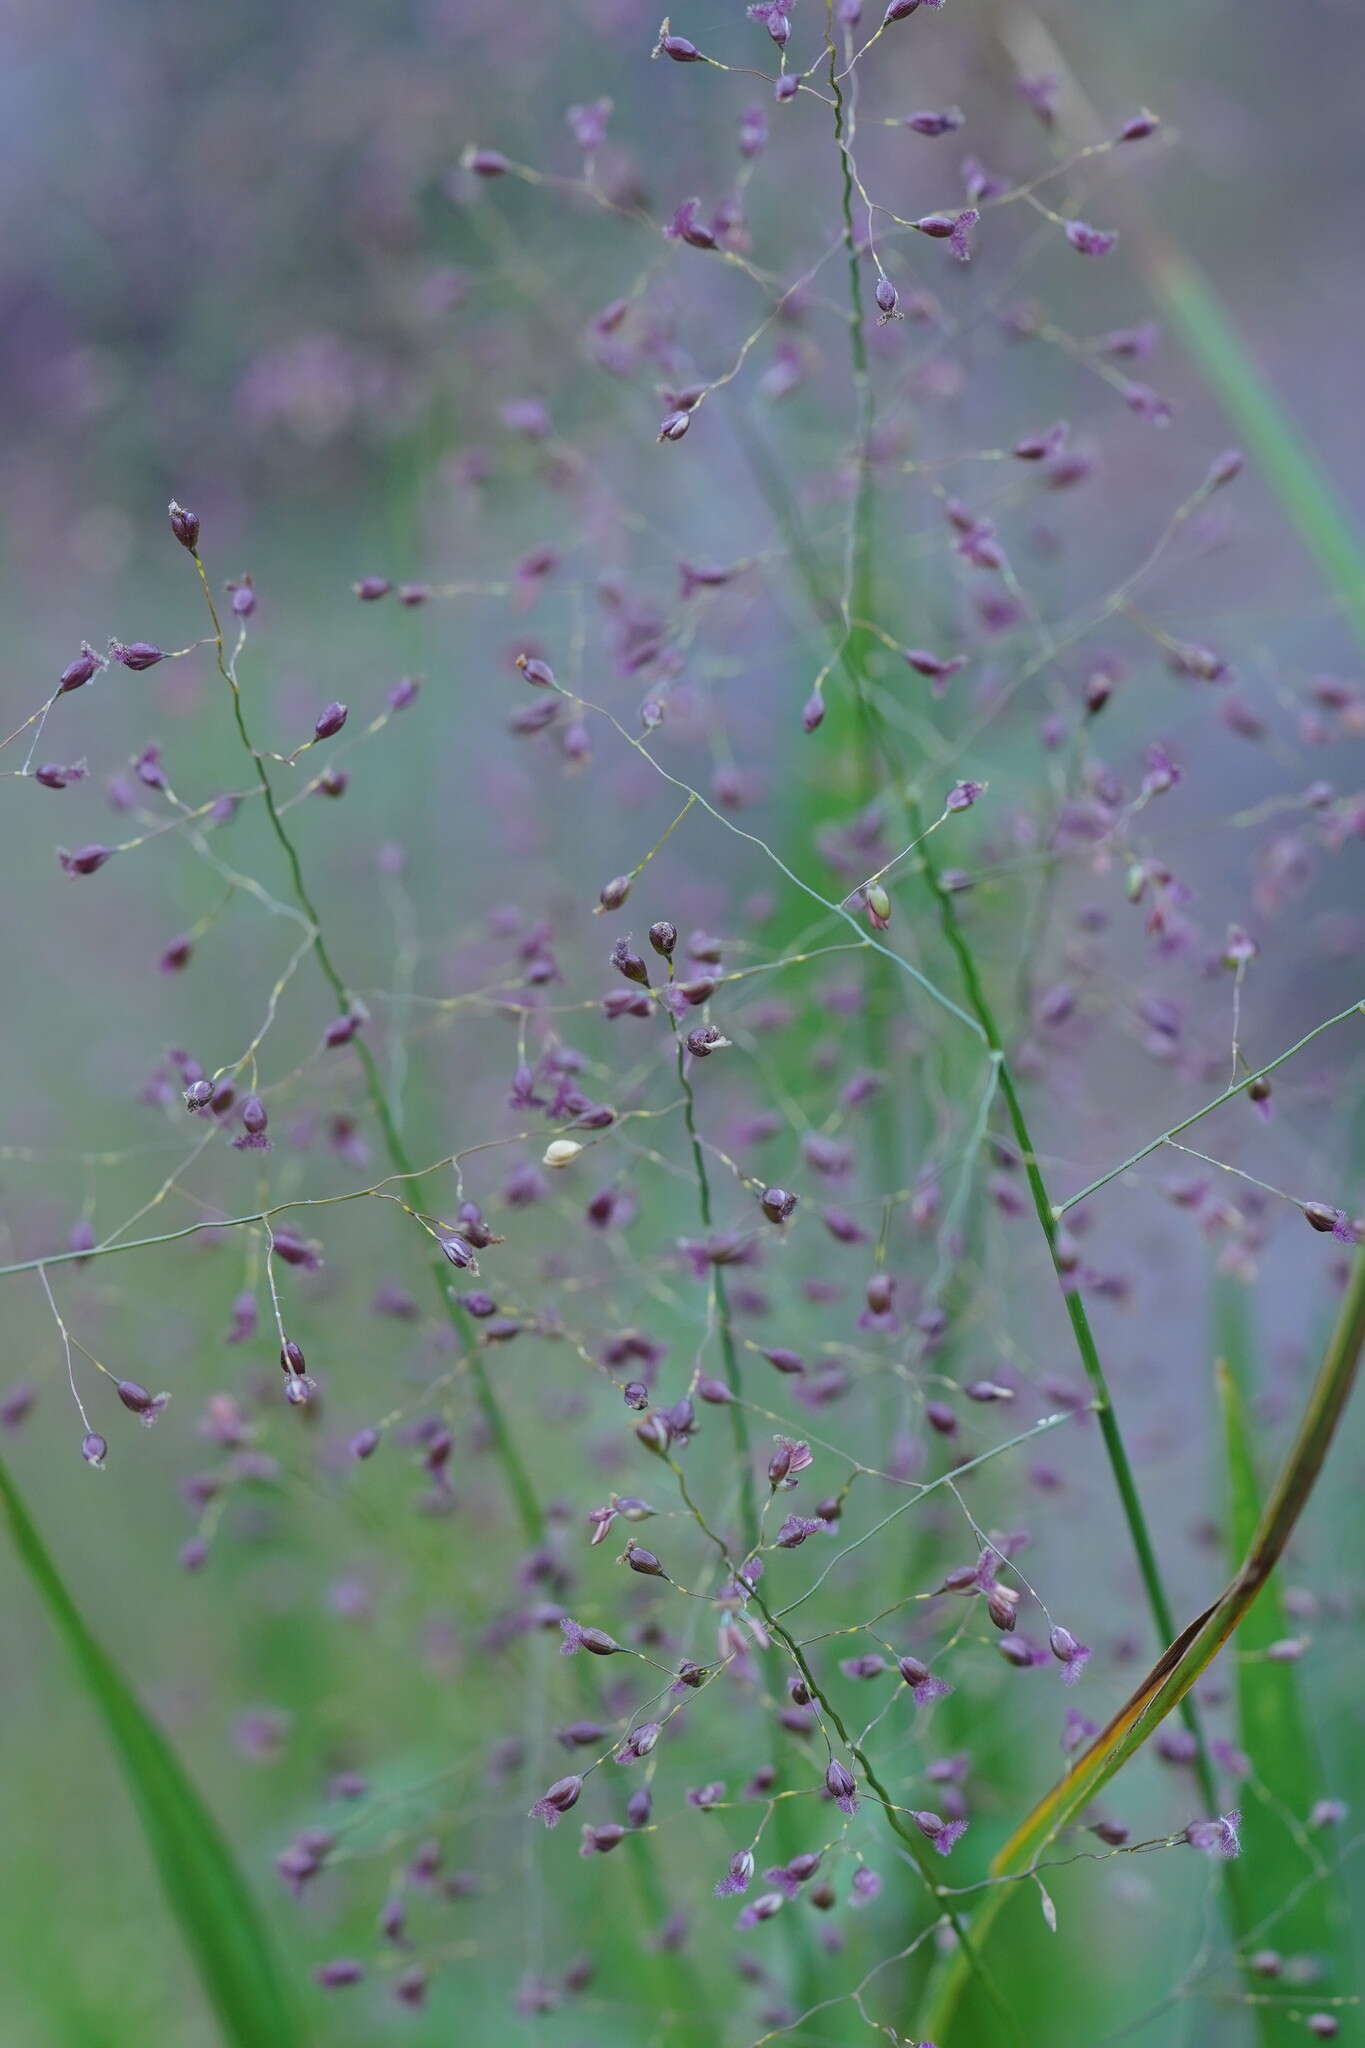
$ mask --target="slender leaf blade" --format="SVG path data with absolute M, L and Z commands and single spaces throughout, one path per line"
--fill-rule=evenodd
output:
M 224 2041 L 241 2048 L 263 2048 L 263 2044 L 302 2044 L 307 2037 L 256 1905 L 222 1833 L 169 1743 L 90 1629 L 31 1518 L 10 1474 L 0 1463 L 0 1509 L 26 1571 L 73 1660 L 117 1754 L 167 1898 L 220 2023 Z
M 1239 1631 L 1236 1679 L 1240 1741 L 1253 1767 L 1243 1800 L 1243 1936 L 1268 1922 L 1264 1946 L 1315 1958 L 1326 1972 L 1317 1987 L 1326 1993 L 1344 1988 L 1350 1972 L 1342 1953 L 1342 1902 L 1339 1882 L 1326 1879 L 1302 1891 L 1288 1912 L 1277 1909 L 1329 1860 L 1307 1829 L 1307 1819 L 1323 1788 L 1295 1665 L 1266 1658 L 1267 1648 L 1291 1635 L 1279 1587 L 1273 1580 L 1246 1616 Z M 1228 1539 L 1235 1558 L 1249 1549 L 1260 1514 L 1260 1489 L 1244 1392 L 1247 1360 L 1238 1374 L 1223 1360 L 1215 1371 L 1226 1448 Z M 1271 2006 L 1257 2008 L 1261 2037 L 1268 2045 L 1299 2041 L 1300 2029 Z

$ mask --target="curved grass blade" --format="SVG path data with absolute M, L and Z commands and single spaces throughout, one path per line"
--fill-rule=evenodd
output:
M 263 2044 L 302 2044 L 308 2038 L 269 1942 L 255 1902 L 221 1832 L 170 1745 L 90 1629 L 37 1530 L 10 1475 L 0 1463 L 0 1508 L 24 1567 L 67 1648 L 114 1747 L 172 1911 L 178 1921 L 226 2043 L 236 2048 L 263 2048 Z
M 1239 332 L 1206 277 L 1187 256 L 1163 238 L 1147 236 L 1140 257 L 1150 283 L 1192 357 L 1256 461 L 1338 601 L 1357 640 L 1365 646 L 1365 552 L 1344 502 L 1318 459 L 1259 370 Z
M 1274 1918 L 1274 1946 L 1293 1954 L 1314 1956 L 1326 1972 L 1317 1988 L 1329 1994 L 1347 1987 L 1350 1966 L 1343 1952 L 1344 1908 L 1340 1882 L 1327 1876 L 1327 1864 L 1306 1824 L 1323 1786 L 1295 1665 L 1266 1657 L 1268 1647 L 1292 1635 L 1277 1584 L 1270 1583 L 1239 1631 L 1236 1685 L 1241 1746 L 1252 1762 L 1252 1774 L 1242 1801 L 1243 1880 L 1240 1899 L 1242 1940 L 1254 1941 L 1257 1927 Z M 1224 1431 L 1229 1539 L 1235 1557 L 1251 1543 L 1260 1511 L 1259 1487 L 1246 1406 L 1249 1376 L 1244 1332 L 1225 1327 L 1226 1358 L 1217 1361 L 1216 1382 Z M 1268 2004 L 1254 2008 L 1264 2048 L 1286 2048 L 1302 2040 L 1301 2026 Z M 1287 1895 L 1299 1893 L 1289 1912 L 1279 1911 Z
M 1177 1637 L 1108 1725 L 1059 1782 L 1036 1806 L 992 1862 L 991 1877 L 1002 1880 L 1026 1877 L 1055 1838 L 1074 1821 L 1187 1694 L 1251 1610 L 1279 1558 L 1311 1494 L 1354 1384 L 1365 1333 L 1365 1254 L 1357 1254 L 1337 1320 L 1290 1451 L 1257 1521 L 1243 1561 L 1224 1593 Z M 922 2029 L 943 2048 L 971 1972 L 960 1951 L 945 1966 Z M 970 1924 L 975 1950 L 981 1954 L 996 1919 L 1018 1886 L 1003 1881 L 990 1890 Z

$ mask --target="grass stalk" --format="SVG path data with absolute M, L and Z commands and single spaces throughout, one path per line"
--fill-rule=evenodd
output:
M 548 1524 L 536 1488 L 504 1415 L 466 1313 L 450 1293 L 444 1263 L 433 1262 L 433 1277 L 446 1314 L 464 1348 L 480 1413 L 525 1541 L 533 1547 L 543 1542 Z M 285 856 L 296 901 L 311 926 L 319 966 L 343 1015 L 352 1008 L 352 996 L 325 941 L 321 920 L 306 882 L 298 849 L 283 821 L 265 762 L 250 736 L 234 664 L 227 657 L 221 622 L 202 559 L 196 550 L 193 557 L 211 619 L 218 672 L 230 689 L 235 722 L 241 742 L 254 763 L 268 820 Z M 362 1033 L 351 1039 L 389 1159 L 408 1187 L 414 1207 L 423 1207 L 423 1187 L 394 1118 L 377 1061 Z M 674 1987 L 678 2015 L 686 2038 L 706 2039 L 706 2007 L 694 1974 L 669 1950 L 667 1968 Z M 639 1890 L 636 1903 L 661 1924 L 666 1910 L 662 1883 L 649 1840 L 638 1836 L 634 1853 Z M 579 1684 L 588 1685 L 587 1672 L 579 1671 Z

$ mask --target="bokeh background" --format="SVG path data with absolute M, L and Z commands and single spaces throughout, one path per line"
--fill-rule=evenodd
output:
M 797 584 L 776 572 L 720 594 L 693 646 L 675 625 L 679 560 L 729 561 L 774 547 L 773 509 L 755 482 L 754 442 L 789 478 L 828 559 L 837 561 L 850 416 L 844 333 L 825 305 L 784 330 L 805 382 L 778 401 L 764 377 L 780 335 L 700 414 L 686 445 L 655 447 L 660 385 L 717 375 L 759 318 L 753 287 L 560 191 L 461 171 L 471 142 L 568 178 L 581 162 L 564 109 L 614 101 L 603 180 L 664 218 L 691 191 L 719 201 L 753 79 L 650 61 L 652 11 L 629 0 L 487 7 L 9 3 L 0 22 L 0 689 L 8 732 L 46 696 L 84 635 L 184 646 L 204 630 L 190 565 L 166 536 L 172 494 L 200 512 L 206 560 L 259 591 L 258 634 L 243 668 L 258 724 L 282 750 L 330 697 L 352 704 L 352 732 L 409 673 L 423 694 L 373 743 L 339 806 L 310 799 L 298 836 L 423 1157 L 517 1128 L 504 1103 L 517 1031 L 504 1015 L 402 1005 L 506 974 L 522 933 L 551 919 L 571 1002 L 603 992 L 597 889 L 648 851 L 677 808 L 676 795 L 603 729 L 590 772 L 507 730 L 527 637 L 557 652 L 584 633 L 584 687 L 634 727 L 642 686 L 594 592 L 611 577 L 680 650 L 671 771 L 739 787 L 740 819 L 814 876 L 820 832 L 857 808 L 857 776 L 802 737 L 797 712 L 824 654 Z M 104 1400 L 109 1467 L 96 1475 L 79 1457 L 57 1334 L 33 1274 L 3 1279 L 4 1377 L 37 1389 L 7 1457 L 81 1601 L 224 1817 L 294 1971 L 366 1950 L 391 1869 L 384 1830 L 440 1837 L 479 1896 L 417 1901 L 423 1952 L 440 1958 L 423 2014 L 398 2011 L 378 1982 L 330 2002 L 305 1990 L 319 2038 L 636 2043 L 657 2038 L 632 1865 L 583 1863 L 523 1821 L 522 1778 L 488 1759 L 500 1736 L 529 1750 L 528 1784 L 561 1768 L 548 1730 L 570 1716 L 553 1641 L 489 1645 L 520 1547 L 466 1405 L 451 1516 L 422 1513 L 423 1478 L 410 1451 L 355 1474 L 339 1448 L 445 1364 L 436 1331 L 368 1313 L 380 1284 L 423 1286 L 411 1236 L 375 1204 L 334 1212 L 323 1274 L 288 1277 L 326 1397 L 310 1430 L 270 1388 L 272 1341 L 225 1351 L 245 1267 L 233 1236 L 101 1261 L 54 1281 L 72 1326 L 102 1359 L 176 1398 L 145 1435 Z M 921 246 L 887 255 L 902 290 L 930 289 L 944 326 L 893 326 L 872 339 L 892 431 L 932 454 L 996 445 L 1059 415 L 1098 454 L 1098 483 L 1031 503 L 1010 530 L 1051 616 L 1112 588 L 1232 433 L 1205 381 L 1169 333 L 1141 371 L 1176 409 L 1166 432 L 1128 412 L 1060 349 L 1010 340 L 998 314 L 1026 301 L 1075 337 L 1160 319 L 1135 250 L 1145 222 L 1202 266 L 1347 505 L 1365 523 L 1358 87 L 1365 43 L 1357 10 L 1323 1 L 1132 9 L 1055 4 L 922 13 L 864 82 L 862 169 L 873 192 L 917 215 L 955 192 L 956 141 L 921 143 L 873 115 L 957 103 L 963 141 L 1013 176 L 1046 164 L 1049 141 L 1015 87 L 1020 62 L 1051 47 L 1108 130 L 1141 103 L 1167 124 L 1139 162 L 1085 195 L 1129 239 L 1105 266 L 1013 219 L 959 272 Z M 188 1148 L 177 1110 L 143 1098 L 168 1046 L 229 1059 L 288 954 L 277 919 L 239 900 L 216 923 L 192 970 L 156 970 L 163 946 L 214 908 L 222 885 L 177 834 L 71 884 L 54 847 L 124 836 L 109 781 L 150 741 L 194 800 L 245 785 L 208 652 L 116 678 L 57 707 L 44 742 L 55 759 L 88 759 L 89 781 L 60 794 L 8 779 L 0 792 L 4 893 L 3 1257 L 64 1247 L 82 1217 L 104 1233 L 153 1196 Z M 1360 649 L 1255 468 L 1160 583 L 1166 629 L 1228 649 L 1263 731 L 1249 740 L 1121 626 L 1104 750 L 1129 780 L 1157 737 L 1179 748 L 1186 778 L 1162 814 L 1160 851 L 1195 890 L 1200 956 L 1233 920 L 1255 926 L 1262 949 L 1242 1010 L 1254 1062 L 1358 996 L 1363 865 L 1233 821 L 1324 777 L 1346 794 L 1360 748 L 1335 727 L 1307 744 L 1307 677 L 1355 677 Z M 93 1714 L 6 1553 L 0 2035 L 18 2048 L 215 2038 Z M 1247 1211 L 1254 1279 L 1214 1279 L 1227 1238 L 1162 1200 L 1160 1171 L 1108 1192 L 1090 1218 L 1097 1266 L 1125 1279 L 1096 1307 L 1181 1614 L 1220 1584 L 1222 1508 L 1211 1363 L 1215 1293 L 1240 1289 L 1258 1340 L 1257 1418 L 1272 1457 L 1331 1313 L 1332 1246 L 1281 1203 Z M 1222 1085 L 1230 992 L 1188 959 L 1141 958 L 1131 913 L 1097 963 L 1075 921 L 1122 883 L 1081 866 L 1064 877 L 1035 983 L 1083 975 L 1080 1027 L 1046 1051 L 1037 1122 L 1058 1186 L 1085 1182 Z M 1061 1939 L 1033 1927 L 1010 1952 L 1029 2039 L 1106 2040 L 1173 1984 L 1215 1922 L 1203 1858 L 1169 1856 L 1058 1874 Z M 1086 1691 L 1111 1706 L 1153 1647 L 1093 1437 L 1081 1428 L 1029 1452 L 975 1504 L 1035 1531 L 1030 1563 L 1097 1651 Z M 630 1319 L 685 1354 L 696 1340 L 660 1247 L 697 1230 L 675 1140 L 611 1169 L 634 1186 L 641 1215 L 610 1258 L 583 1242 L 587 1190 L 555 1195 L 505 1266 L 525 1304 L 599 1332 Z M 1325 1785 L 1350 1803 L 1360 1792 L 1359 1432 L 1347 1427 L 1287 1573 L 1314 1650 L 1300 1667 Z M 1202 1144 L 1297 1197 L 1359 1209 L 1359 1036 L 1315 1045 L 1279 1090 L 1273 1124 L 1206 1124 Z M 576 1571 L 582 1510 L 611 1486 L 650 1491 L 617 1403 L 540 1340 L 498 1358 L 508 1406 L 547 1496 L 564 1501 Z M 722 1143 L 757 1107 L 795 1102 L 817 1124 L 849 1074 L 836 963 L 791 991 L 779 1030 L 757 997 L 737 1008 L 743 1064 L 716 1081 L 707 1112 Z M 651 869 L 641 917 L 738 931 L 760 959 L 809 925 L 754 848 L 693 817 Z M 1003 977 L 1018 943 L 1018 817 L 1048 781 L 1039 696 L 953 770 L 989 776 L 998 807 L 962 841 L 973 919 Z M 837 234 L 837 186 L 824 108 L 768 106 L 771 139 L 744 196 L 754 257 L 785 280 Z M 1044 1414 L 1047 1380 L 1075 1381 L 1036 1244 L 986 1211 L 966 1318 L 982 1366 L 1015 1365 Z M 308 963 L 269 1041 L 272 1077 L 303 1073 L 273 1114 L 272 1186 L 292 1193 L 356 1185 L 325 1137 L 355 1078 L 318 1087 L 307 1065 L 331 1010 Z M 983 1837 L 997 1838 L 1058 1762 L 1057 1695 L 1002 1705 L 997 1680 L 966 1681 L 943 1751 L 971 1744 Z M 879 483 L 878 594 L 895 632 L 932 646 L 954 629 L 936 515 L 888 464 Z M 708 1890 L 729 1851 L 708 1815 L 658 1838 L 674 1902 L 695 1910 L 690 1959 L 745 2042 L 764 2030 Z M 950 1176 L 968 1137 L 970 1068 L 953 1065 L 931 1010 L 896 1038 L 909 1081 L 888 1113 L 904 1151 Z M 259 1405 L 279 1481 L 234 1493 L 206 1567 L 178 1565 L 215 1391 Z M 336 1822 L 339 1769 L 396 1801 L 353 1837 L 367 1854 L 296 1905 L 273 1878 L 272 1858 L 299 1826 Z M 766 1341 L 814 1341 L 801 1283 L 829 1272 L 856 1298 L 867 1254 L 832 1248 L 817 1227 L 776 1257 L 762 1284 L 776 1305 Z M 637 1027 L 567 1019 L 600 1092 L 664 1101 Z M 663 1780 L 739 1782 L 761 1760 L 737 1710 L 701 1714 Z M 1148 2044 L 1254 2038 L 1237 1998 L 1197 1995 L 1126 2036 Z M 772 68 L 738 4 L 696 0 L 673 26 L 735 64 Z M 254 1162 L 224 1152 L 161 1223 L 254 1205 Z M 906 1892 L 847 1918 L 842 1983 L 901 1945 Z M 585 1948 L 617 1961 L 586 1999 L 529 2016 L 512 2001 Z M 1190 1818 L 1188 1789 L 1144 1761 L 1126 1795 L 1138 1835 Z M 364 574 L 501 591 L 422 607 L 356 603 Z M 591 322 L 618 295 L 654 325 L 621 365 L 604 361 Z M 280 864 L 249 805 L 223 855 L 282 888 Z M 827 1627 L 874 1606 L 905 1556 L 832 1598 Z M 1155 1058 L 1133 992 L 1175 1004 L 1179 1045 Z M 745 1169 L 782 1179 L 800 1154 L 784 1128 Z M 499 1206 L 511 1157 L 470 1166 L 470 1192 Z M 860 2040 L 849 2007 L 795 2037 Z M 830 1417 L 867 1456 L 872 1414 Z M 944 708 L 943 730 L 961 732 L 989 695 Z M 802 51 L 819 37 L 815 0 L 796 0 Z M 932 1250 L 891 1248 L 923 1284 Z M 517 570 L 536 549 L 560 564 L 543 580 Z M 543 402 L 544 436 L 504 409 Z

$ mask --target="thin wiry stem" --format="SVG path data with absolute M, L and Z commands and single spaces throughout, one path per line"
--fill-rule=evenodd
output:
M 464 1345 L 479 1406 L 526 1542 L 536 1546 L 543 1540 L 547 1522 L 533 1480 L 511 1434 L 464 1310 L 449 1292 L 443 1266 L 433 1266 L 435 1282 L 449 1321 Z M 193 556 L 213 626 L 216 666 L 230 688 L 236 725 L 243 745 L 255 763 L 268 818 L 287 859 L 296 900 L 311 924 L 317 958 L 343 1015 L 351 1010 L 352 996 L 327 947 L 317 909 L 308 890 L 297 849 L 281 817 L 265 763 L 249 736 L 233 664 L 227 660 L 221 624 L 202 560 L 196 550 Z M 413 1166 L 397 1124 L 377 1061 L 361 1034 L 351 1041 L 359 1059 L 367 1092 L 396 1174 L 409 1184 L 415 1207 L 422 1207 L 422 1177 Z M 649 1843 L 640 1837 L 634 1850 L 641 1905 L 661 1927 L 667 1904 Z M 686 2032 L 706 2036 L 705 2004 L 677 1958 L 669 1966 L 679 1989 L 680 2012 Z
M 312 928 L 314 949 L 322 971 L 335 996 L 341 1015 L 352 1011 L 352 996 L 327 946 L 318 912 L 307 887 L 298 850 L 282 819 L 265 761 L 250 737 L 234 667 L 226 657 L 222 626 L 202 559 L 196 550 L 193 557 L 212 624 L 216 666 L 230 690 L 235 722 L 242 744 L 254 763 L 270 826 L 286 857 L 295 897 Z M 465 1313 L 449 1293 L 443 1269 L 436 1267 L 433 1272 L 445 1312 L 469 1355 L 471 1375 L 480 1409 L 526 1539 L 535 1544 L 544 1536 L 545 1519 L 534 1484 L 511 1435 Z M 375 1057 L 361 1032 L 350 1041 L 360 1063 L 368 1097 L 380 1128 L 386 1150 L 397 1172 L 412 1183 L 414 1199 L 420 1207 L 422 1190 L 397 1125 Z
M 1003 1996 L 982 1967 L 968 1927 L 950 1901 L 949 1890 L 940 1884 L 928 1859 L 931 1853 L 923 1839 L 904 1822 L 898 1807 L 878 1777 L 862 1745 L 850 1735 L 847 1726 L 816 1679 L 801 1646 L 771 1611 L 757 1588 L 752 1596 L 767 1625 L 783 1644 L 801 1674 L 806 1686 L 833 1726 L 849 1754 L 855 1758 L 891 1829 L 905 1844 L 919 1872 L 938 1903 L 942 1914 L 958 1938 L 960 1953 L 1004 2023 L 1010 2040 L 1020 2039 L 1017 2021 Z
M 1052 1214 L 1057 1220 L 1213 1112 L 1246 1091 L 1254 1083 L 1268 1076 L 1291 1059 L 1324 1032 L 1355 1017 L 1365 1016 L 1365 997 L 1336 1014 L 1322 1021 L 1269 1062 L 1244 1076 L 1199 1109 L 1171 1126 L 1120 1163 L 1059 1204 L 1053 1205 Z
M 1062 1285 L 1066 1313 L 1080 1360 L 1093 1394 L 1101 1435 L 1153 1621 L 1161 1641 L 1169 1641 L 1174 1631 L 1172 1613 L 1106 1376 L 1083 1299 L 1057 1259 L 1058 1225 L 996 1019 L 974 953 L 963 930 L 951 892 L 944 887 L 930 849 L 920 845 L 916 863 L 936 903 L 943 936 L 958 965 L 967 1004 L 998 1067 L 999 1086 L 1021 1155 L 1034 1205 L 1053 1266 Z M 890 774 L 906 818 L 908 837 L 919 842 L 924 836 L 924 818 L 897 756 L 895 742 L 868 688 L 864 667 L 851 650 L 849 633 L 843 630 L 836 655 Z M 866 382 L 865 311 L 852 222 L 852 176 L 841 98 L 836 101 L 836 135 L 844 170 L 843 205 L 850 258 L 851 364 L 856 387 Z M 1186 1719 L 1199 1741 L 1197 1770 L 1204 1794 L 1212 1801 L 1214 1786 L 1211 1768 L 1192 1706 L 1186 1706 Z M 820 619 L 828 618 L 828 607 L 811 588 L 813 607 Z M 803 551 L 796 558 L 809 575 L 809 556 Z
M 726 1383 L 733 1398 L 728 1405 L 736 1451 L 744 1477 L 739 1501 L 747 1551 L 756 1551 L 760 1540 L 759 1522 L 754 1500 L 751 1444 L 726 1289 L 720 1267 L 713 1263 L 710 1270 L 713 1314 Z M 713 1209 L 704 1149 L 695 1117 L 695 1097 L 687 1067 L 685 1047 L 679 1037 L 677 1048 L 677 1066 L 683 1094 L 684 1120 L 690 1142 L 698 1190 L 698 1206 L 703 1228 L 709 1232 L 713 1223 Z

